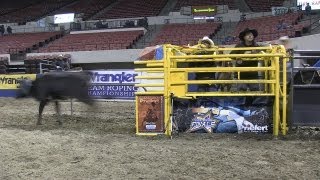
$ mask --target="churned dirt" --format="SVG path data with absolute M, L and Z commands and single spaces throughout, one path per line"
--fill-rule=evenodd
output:
M 135 135 L 135 115 L 133 102 L 98 102 L 98 108 L 90 109 L 80 103 L 74 103 L 75 114 L 70 116 L 70 103 L 63 102 L 62 109 L 64 114 L 62 118 L 65 123 L 61 126 L 57 124 L 53 104 L 48 105 L 44 112 L 44 126 L 35 126 L 38 108 L 38 103 L 31 99 L 16 100 L 12 99 L 0 99 L 0 179 L 149 179 L 309 179 L 320 179 L 320 133 L 315 129 L 301 129 L 293 131 L 287 136 L 276 139 L 269 135 L 241 134 L 177 134 L 171 139 L 163 136 L 151 137 L 141 137 Z

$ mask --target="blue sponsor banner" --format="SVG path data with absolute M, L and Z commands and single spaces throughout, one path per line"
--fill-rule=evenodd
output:
M 16 97 L 17 91 L 17 89 L 0 89 L 0 97 Z
M 107 70 L 103 70 L 101 71 L 90 71 L 91 75 L 91 85 L 88 92 L 89 95 L 94 98 L 105 99 L 126 99 L 130 100 L 135 98 L 135 92 L 136 92 L 138 88 L 133 86 L 136 82 L 135 77 L 139 74 L 133 71 L 135 70 L 115 70 L 117 71 L 112 70 L 106 71 Z

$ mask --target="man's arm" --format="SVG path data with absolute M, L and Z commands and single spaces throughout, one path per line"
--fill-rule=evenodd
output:
M 229 53 L 232 54 L 239 54 L 239 50 L 233 50 Z M 234 48 L 241 47 L 240 44 L 237 44 L 237 46 L 236 44 Z

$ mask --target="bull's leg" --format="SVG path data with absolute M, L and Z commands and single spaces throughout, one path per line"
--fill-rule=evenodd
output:
M 55 109 L 58 117 L 56 118 L 58 118 L 57 121 L 59 124 L 60 125 L 62 125 L 61 116 L 60 109 L 60 105 L 58 101 L 56 99 L 55 104 Z
M 39 114 L 38 118 L 37 125 L 42 125 L 42 116 L 43 110 L 48 101 L 46 100 L 42 100 L 40 101 L 39 110 Z
M 216 80 L 224 80 L 224 74 L 222 72 L 218 72 L 220 73 L 217 73 L 216 78 Z M 224 84 L 217 84 L 216 86 L 218 91 L 224 91 Z

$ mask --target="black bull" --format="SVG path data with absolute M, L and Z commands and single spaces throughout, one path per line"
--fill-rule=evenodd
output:
M 94 103 L 93 99 L 88 95 L 89 82 L 90 78 L 89 74 L 82 72 L 50 72 L 52 73 L 47 73 L 39 77 L 34 81 L 30 80 L 21 80 L 18 89 L 17 94 L 17 98 L 30 97 L 34 98 L 40 102 L 39 109 L 39 114 L 37 123 L 38 125 L 42 124 L 42 113 L 44 108 L 49 101 L 55 101 L 55 108 L 58 115 L 60 115 L 60 106 L 58 100 L 64 100 L 70 98 L 74 98 L 88 105 L 92 106 Z M 61 126 L 62 122 L 61 121 L 59 117 L 58 121 Z

